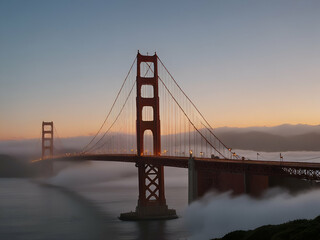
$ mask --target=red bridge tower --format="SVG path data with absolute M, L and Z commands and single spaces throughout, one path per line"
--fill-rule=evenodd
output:
M 53 122 L 42 122 L 42 159 L 44 159 L 49 156 L 50 157 L 54 156 L 53 155 Z
M 53 122 L 44 122 L 43 120 L 42 125 L 42 160 L 49 158 L 51 158 L 53 155 Z M 53 165 L 52 161 L 45 161 L 42 165 L 41 173 L 45 176 L 51 176 L 53 173 Z
M 142 160 L 144 153 L 144 134 L 146 130 L 151 130 L 153 137 L 153 156 L 161 156 L 160 116 L 159 107 L 158 82 L 158 67 L 157 63 L 158 59 L 157 55 L 149 56 L 141 55 L 138 51 L 137 58 L 137 95 L 136 102 L 137 118 L 136 122 L 137 146 L 137 154 Z M 125 220 L 159 219 L 170 219 L 177 218 L 176 211 L 167 207 L 164 190 L 164 177 L 163 166 L 156 166 L 146 163 L 137 164 L 138 168 L 139 182 L 139 195 L 138 204 L 136 208 L 136 212 L 124 213 L 120 215 L 120 219 Z M 152 107 L 153 111 L 153 120 L 144 121 L 142 118 L 142 112 L 144 107 Z M 153 76 L 149 77 L 141 76 L 141 63 L 145 63 L 149 67 L 153 67 Z M 143 85 L 150 85 L 153 89 L 153 97 L 150 98 L 142 97 L 141 90 Z

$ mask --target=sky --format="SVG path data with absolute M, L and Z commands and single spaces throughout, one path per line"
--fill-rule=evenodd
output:
M 86 1 L 77 0 L 37 1 L 0 0 L 0 140 L 32 138 L 40 137 L 41 121 L 53 121 L 61 137 L 89 135 L 97 131 L 104 119 L 138 50 L 143 54 L 156 52 L 177 81 L 207 119 L 213 127 L 224 127 L 274 126 L 286 123 L 315 125 L 319 124 L 320 114 L 320 2 L 307 0 L 255 1 Z

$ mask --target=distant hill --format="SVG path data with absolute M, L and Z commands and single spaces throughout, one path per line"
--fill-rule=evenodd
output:
M 215 134 L 228 146 L 232 147 L 234 149 L 261 151 L 271 152 L 286 151 L 320 151 L 320 125 L 315 125 L 299 124 L 295 125 L 287 124 L 271 127 L 257 127 L 237 128 L 223 127 L 214 129 Z
M 214 130 L 217 134 L 222 133 L 241 133 L 258 132 L 272 134 L 280 136 L 287 136 L 302 135 L 310 133 L 316 133 L 320 134 L 320 125 L 316 125 L 298 124 L 296 125 L 286 124 L 270 127 L 261 126 L 263 127 L 251 127 L 241 128 L 225 127 L 217 128 Z
M 312 125 L 300 124 L 296 125 L 285 124 L 273 127 L 258 127 L 236 128 L 225 127 L 217 128 L 212 131 L 229 147 L 236 149 L 259 151 L 276 151 L 320 151 L 320 125 Z M 25 140 L 20 140 L 0 141 L 0 153 L 7 154 L 20 158 L 29 159 L 33 159 L 39 157 L 41 154 L 41 141 L 38 139 L 29 139 Z M 64 138 L 60 139 L 60 141 L 55 141 L 55 152 L 56 154 L 68 152 L 79 152 L 92 138 L 92 136 L 78 136 L 80 137 Z M 60 148 L 60 152 L 56 151 Z M 136 136 L 130 136 L 134 138 Z
M 259 151 L 273 152 L 284 151 L 320 151 L 320 133 L 309 133 L 298 135 L 284 136 L 261 132 L 255 131 L 250 132 L 245 132 L 241 133 L 237 132 L 221 132 L 217 134 L 222 141 L 228 146 L 232 146 L 232 148 L 237 149 Z

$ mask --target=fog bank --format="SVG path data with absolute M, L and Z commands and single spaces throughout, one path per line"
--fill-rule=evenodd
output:
M 319 202 L 320 190 L 316 190 L 293 196 L 281 189 L 272 189 L 266 192 L 262 200 L 252 198 L 246 195 L 232 197 L 230 192 L 221 194 L 215 193 L 209 193 L 202 199 L 191 204 L 187 209 L 185 213 L 186 223 L 192 234 L 191 240 L 209 239 L 217 237 L 221 237 L 230 232 L 236 230 L 247 230 L 256 228 L 262 225 L 271 224 L 279 224 L 287 221 L 304 218 L 311 219 L 320 215 L 320 207 Z

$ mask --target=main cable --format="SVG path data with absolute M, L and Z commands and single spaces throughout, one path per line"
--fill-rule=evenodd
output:
M 161 64 L 165 69 L 172 79 L 176 85 L 184 95 L 189 101 L 199 114 L 208 126 L 207 128 L 213 136 L 215 136 L 218 141 L 226 148 L 229 149 L 215 134 L 210 130 L 213 129 L 206 119 L 204 117 L 202 114 L 193 102 L 186 94 L 182 89 L 180 86 L 168 70 L 159 57 L 158 58 L 158 59 Z
M 137 59 L 137 57 L 136 56 L 126 76 L 124 81 L 123 82 L 121 87 L 113 103 L 111 108 L 108 113 L 103 123 L 98 131 L 88 144 L 84 147 L 83 146 L 82 152 L 86 152 L 86 150 L 85 149 L 93 142 L 100 132 L 104 126 L 112 111 L 115 105 L 126 82 L 135 63 Z M 100 138 L 98 141 L 99 141 L 102 139 Z
M 135 81 L 122 107 L 117 116 L 113 122 L 107 130 L 103 135 L 94 145 L 84 152 L 83 153 L 89 152 L 89 151 L 98 149 L 104 145 L 105 144 L 103 144 L 96 148 L 94 147 L 96 146 L 100 143 L 105 136 L 110 130 L 114 125 L 118 119 L 122 112 L 131 94 L 133 89 L 136 84 L 136 81 Z
M 127 97 L 118 114 L 115 119 L 107 130 L 99 140 L 91 147 L 82 153 L 87 153 L 87 152 L 96 150 L 100 148 L 106 144 L 104 143 L 103 143 L 99 146 L 97 146 L 111 129 L 114 125 L 118 119 L 122 112 L 133 90 L 135 85 L 136 85 L 136 81 L 134 81 L 134 82 Z M 150 69 L 152 72 L 151 66 L 148 65 L 148 68 L 144 76 L 146 76 Z M 133 65 L 132 65 L 129 72 L 127 76 L 128 76 L 131 70 Z M 135 61 L 134 62 L 135 64 Z

